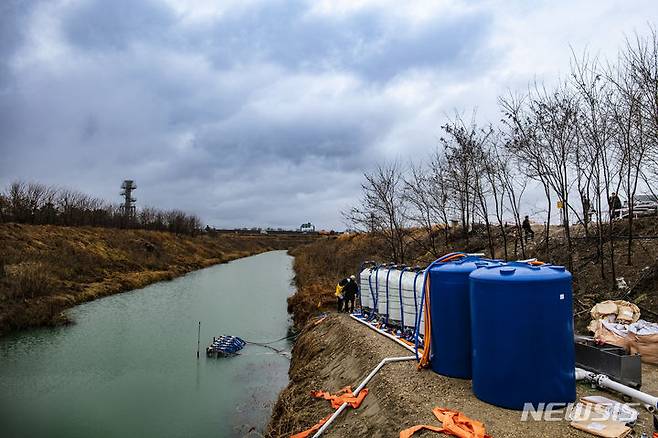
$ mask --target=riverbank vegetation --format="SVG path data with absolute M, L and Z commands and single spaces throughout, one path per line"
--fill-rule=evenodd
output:
M 150 207 L 137 208 L 133 211 L 126 212 L 122 205 L 108 202 L 75 190 L 32 182 L 14 181 L 4 191 L 0 191 L 0 224 L 9 222 L 37 225 L 83 226 L 166 231 L 178 234 L 197 235 L 202 231 L 201 221 L 197 216 L 176 209 L 166 210 Z
M 587 236 L 583 226 L 572 226 L 572 248 L 567 252 L 566 240 L 562 226 L 552 226 L 549 230 L 549 246 L 555 248 L 548 259 L 544 258 L 545 240 L 539 237 L 524 244 L 525 256 L 529 258 L 538 258 L 552 263 L 565 265 L 571 258 L 575 303 L 575 316 L 580 329 L 589 321 L 589 311 L 594 304 L 605 299 L 620 299 L 631 300 L 638 304 L 648 319 L 658 319 L 658 238 L 658 217 L 637 218 L 635 225 L 637 250 L 633 252 L 632 264 L 619 263 L 616 278 L 624 278 L 613 288 L 609 287 L 607 280 L 600 275 L 598 244 L 596 237 Z M 321 311 L 333 309 L 335 301 L 333 291 L 338 280 L 349 275 L 356 274 L 362 261 L 373 260 L 382 263 L 395 262 L 394 255 L 386 237 L 379 232 L 345 234 L 333 239 L 321 239 L 294 249 L 291 254 L 295 256 L 294 266 L 297 293 L 288 299 L 289 309 L 297 326 L 302 327 L 310 317 Z M 507 230 L 508 235 L 493 230 L 490 234 L 482 227 L 475 227 L 465 236 L 460 228 L 449 229 L 447 235 L 442 227 L 435 227 L 434 232 L 442 237 L 435 244 L 435 251 L 429 250 L 429 242 L 425 230 L 421 228 L 407 229 L 403 241 L 408 266 L 424 266 L 436 259 L 438 254 L 460 251 L 492 255 L 490 246 L 493 242 L 493 254 L 499 257 L 506 252 L 510 255 L 514 254 L 517 238 L 514 229 Z M 611 238 L 616 240 L 625 239 L 628 230 L 624 222 L 615 222 Z M 609 243 L 606 236 L 603 244 Z
M 302 235 L 290 236 L 282 235 L 240 236 L 227 234 L 190 236 L 156 231 L 111 229 L 99 227 L 67 227 L 48 225 L 9 224 L 0 224 L 0 334 L 23 328 L 67 322 L 64 310 L 77 304 L 104 296 L 146 286 L 154 282 L 171 279 L 197 269 L 274 249 L 289 249 L 314 238 Z

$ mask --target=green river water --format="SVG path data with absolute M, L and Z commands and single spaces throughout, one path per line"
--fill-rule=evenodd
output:
M 204 349 L 214 335 L 231 334 L 256 342 L 272 340 L 287 336 L 290 323 L 286 308 L 286 297 L 292 293 L 292 258 L 283 251 L 275 251 L 200 270 L 177 279 L 81 305 L 71 310 L 75 325 L 53 329 L 39 329 L 0 338 L 0 437 L 208 437 L 259 436 L 266 424 L 278 392 L 287 384 L 288 359 L 263 347 L 247 345 L 238 357 L 218 359 L 205 358 Z M 198 321 L 201 321 L 201 358 L 196 358 Z M 274 345 L 279 348 L 291 349 L 287 340 Z

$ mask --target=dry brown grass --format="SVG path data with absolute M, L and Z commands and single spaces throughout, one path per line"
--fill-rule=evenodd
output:
M 363 260 L 377 258 L 381 259 L 381 254 L 385 254 L 384 242 L 379 239 L 366 235 L 349 235 L 345 234 L 337 238 L 329 237 L 319 239 L 307 245 L 301 246 L 290 252 L 295 258 L 294 262 L 295 280 L 297 288 L 297 293 L 288 299 L 288 310 L 293 316 L 294 321 L 297 326 L 303 325 L 313 315 L 328 308 L 333 308 L 335 301 L 333 293 L 336 284 L 339 279 L 356 272 Z
M 55 284 L 53 277 L 49 270 L 47 265 L 42 262 L 36 261 L 27 261 L 12 265 L 5 265 L 4 268 L 8 296 L 19 299 L 26 298 L 33 298 L 39 296 L 44 296 L 52 294 Z
M 168 280 L 193 270 L 274 249 L 289 249 L 314 238 L 309 236 L 249 236 L 223 235 L 181 236 L 165 232 L 138 230 L 124 230 L 84 227 L 35 226 L 19 224 L 0 224 L 0 333 L 32 326 L 57 324 L 67 320 L 62 311 L 76 304 L 111 294 L 142 287 L 157 281 Z
M 626 291 L 613 290 L 611 276 L 608 271 L 605 278 L 601 277 L 599 259 L 595 237 L 585 238 L 581 227 L 573 226 L 574 239 L 572 247 L 576 320 L 580 329 L 589 322 L 588 312 L 595 303 L 607 299 L 629 299 L 639 305 L 646 316 L 651 319 L 658 320 L 658 239 L 652 238 L 635 240 L 632 264 L 627 266 L 625 255 L 626 241 L 619 237 L 615 240 L 617 277 L 624 277 L 632 289 L 629 296 L 625 296 Z M 294 250 L 297 293 L 288 299 L 288 306 L 296 325 L 300 326 L 320 310 L 332 309 L 334 302 L 333 290 L 337 281 L 345 276 L 356 273 L 362 261 L 371 260 L 386 262 L 391 260 L 385 242 L 380 238 L 366 234 L 352 235 L 345 234 L 337 238 L 320 239 L 310 244 L 301 246 Z M 525 256 L 517 252 L 518 259 L 536 257 L 550 263 L 566 265 L 568 261 L 563 231 L 559 226 L 552 230 L 550 239 L 551 255 L 546 257 L 544 244 L 538 231 L 535 241 L 528 244 Z M 466 241 L 454 235 L 447 245 L 442 241 L 437 249 L 440 254 L 457 251 L 489 253 L 488 242 L 484 233 L 479 233 Z M 422 230 L 411 230 L 407 248 L 408 264 L 425 265 L 435 257 L 425 251 L 422 244 Z M 658 221 L 653 217 L 636 221 L 635 229 L 638 236 L 656 236 L 658 229 Z M 495 257 L 504 257 L 502 236 L 494 235 Z M 619 236 L 627 235 L 625 223 L 615 224 L 615 233 Z M 508 243 L 508 258 L 514 259 L 514 242 L 510 239 Z M 606 246 L 604 257 L 605 268 L 609 270 L 609 260 Z

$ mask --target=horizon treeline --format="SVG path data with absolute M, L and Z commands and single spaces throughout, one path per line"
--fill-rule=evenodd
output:
M 151 207 L 136 208 L 134 213 L 126 214 L 121 204 L 108 202 L 104 200 L 75 190 L 32 182 L 15 181 L 7 186 L 0 194 L 0 222 L 4 223 L 11 222 L 40 225 L 83 226 L 138 229 L 164 231 L 180 234 L 195 235 L 202 231 L 201 220 L 196 216 L 176 209 L 170 210 L 163 210 Z
M 646 35 L 636 34 L 626 40 L 614 59 L 602 60 L 586 51 L 581 54 L 573 53 L 568 76 L 550 85 L 532 81 L 528 88 L 499 97 L 500 121 L 479 125 L 475 116 L 467 120 L 460 114 L 443 124 L 438 146 L 427 160 L 381 163 L 374 171 L 365 173 L 360 203 L 342 214 L 357 229 L 373 231 L 386 237 L 394 261 L 404 263 L 412 226 L 424 229 L 426 250 L 435 255 L 441 239 L 448 240 L 451 221 L 466 240 L 474 232 L 486 234 L 491 255 L 496 257 L 494 239 L 502 238 L 505 257 L 526 257 L 522 228 L 523 218 L 530 210 L 526 195 L 529 182 L 536 184 L 543 193 L 545 209 L 541 211 L 545 224 L 536 248 L 550 261 L 552 250 L 567 251 L 570 270 L 573 263 L 573 223 L 582 226 L 586 238 L 596 242 L 601 276 L 614 285 L 616 274 L 615 263 L 631 264 L 634 245 L 634 198 L 643 191 L 653 195 L 658 175 L 658 39 L 653 26 Z M 561 248 L 551 248 L 549 228 L 552 218 L 558 218 L 563 231 Z M 622 236 L 627 242 L 615 244 L 619 212 L 615 194 L 626 201 Z M 507 246 L 508 241 L 514 244 L 511 254 Z

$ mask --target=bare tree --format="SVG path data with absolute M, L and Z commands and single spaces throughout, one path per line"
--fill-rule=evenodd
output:
M 612 192 L 618 192 L 618 187 L 613 189 L 618 174 L 614 139 L 615 133 L 615 127 L 612 108 L 613 92 L 610 83 L 603 74 L 598 59 L 592 57 L 586 52 L 580 57 L 573 56 L 571 72 L 572 83 L 576 91 L 580 96 L 579 102 L 580 106 L 578 119 L 579 141 L 579 152 L 583 158 L 592 167 L 588 173 L 591 177 L 590 184 L 594 198 L 597 226 L 597 254 L 599 258 L 600 272 L 602 278 L 606 277 L 604 257 L 603 216 L 604 205 L 607 205 L 608 218 L 612 218 L 610 200 Z M 613 235 L 613 224 L 610 219 L 607 229 L 611 274 L 611 288 L 615 285 L 616 270 L 615 263 L 615 249 Z M 587 212 L 583 212 L 587 217 Z
M 364 174 L 365 181 L 362 185 L 363 196 L 360 205 L 352 207 L 345 215 L 346 219 L 357 228 L 370 228 L 384 236 L 390 248 L 392 259 L 400 263 L 404 263 L 406 250 L 405 239 L 408 230 L 406 217 L 408 205 L 404 193 L 404 186 L 403 173 L 398 163 L 378 166 L 373 172 Z
M 647 47 L 644 40 L 637 38 L 635 43 L 628 41 L 625 48 L 621 53 L 616 66 L 609 72 L 608 77 L 614 88 L 614 96 L 611 107 L 613 112 L 613 119 L 616 129 L 615 141 L 619 152 L 619 159 L 623 173 L 622 185 L 627 196 L 628 216 L 628 232 L 626 265 L 632 265 L 634 210 L 635 198 L 644 160 L 649 152 L 651 144 L 648 140 L 649 127 L 644 109 L 647 105 L 645 95 L 642 84 L 638 82 L 638 78 L 634 69 L 634 60 L 638 58 L 644 58 Z
M 550 194 L 549 189 L 554 192 L 562 205 L 561 214 L 561 221 L 566 238 L 569 269 L 573 264 L 569 214 L 570 208 L 571 169 L 575 145 L 578 141 L 576 120 L 577 120 L 578 103 L 577 96 L 563 83 L 550 93 L 544 86 L 536 84 L 530 89 L 526 102 L 503 101 L 503 106 L 508 122 L 513 128 L 514 141 L 508 143 L 516 156 L 528 166 L 528 176 L 540 180 L 544 186 L 548 198 Z
M 434 197 L 432 191 L 432 184 L 426 168 L 420 163 L 411 163 L 409 167 L 408 177 L 404 177 L 404 185 L 403 196 L 410 206 L 406 211 L 406 219 L 417 225 L 424 231 L 424 235 L 420 238 L 414 237 L 414 233 L 410 233 L 411 238 L 421 247 L 427 252 L 431 253 L 433 257 L 438 257 L 437 240 L 437 220 L 433 203 Z
M 28 183 L 17 181 L 10 184 L 4 193 L 0 193 L 0 222 L 13 222 L 35 224 L 52 224 L 73 226 L 123 227 L 125 223 L 125 217 L 119 205 L 109 204 L 102 200 L 74 190 L 35 183 Z M 201 223 L 198 217 L 179 211 L 162 211 L 155 209 L 145 209 L 138 212 L 136 227 L 140 228 L 162 230 L 170 230 L 174 232 L 194 235 L 201 230 Z
M 471 123 L 466 123 L 461 116 L 457 116 L 451 121 L 441 127 L 446 135 L 440 139 L 443 146 L 447 168 L 449 189 L 456 208 L 461 218 L 462 236 L 468 240 L 469 230 L 475 222 L 475 212 L 479 212 L 480 218 L 484 220 L 489 239 L 490 250 L 493 250 L 493 245 L 486 201 L 486 194 L 481 183 L 485 153 L 484 152 L 484 144 L 492 133 L 492 128 L 481 129 L 476 126 L 474 113 Z

